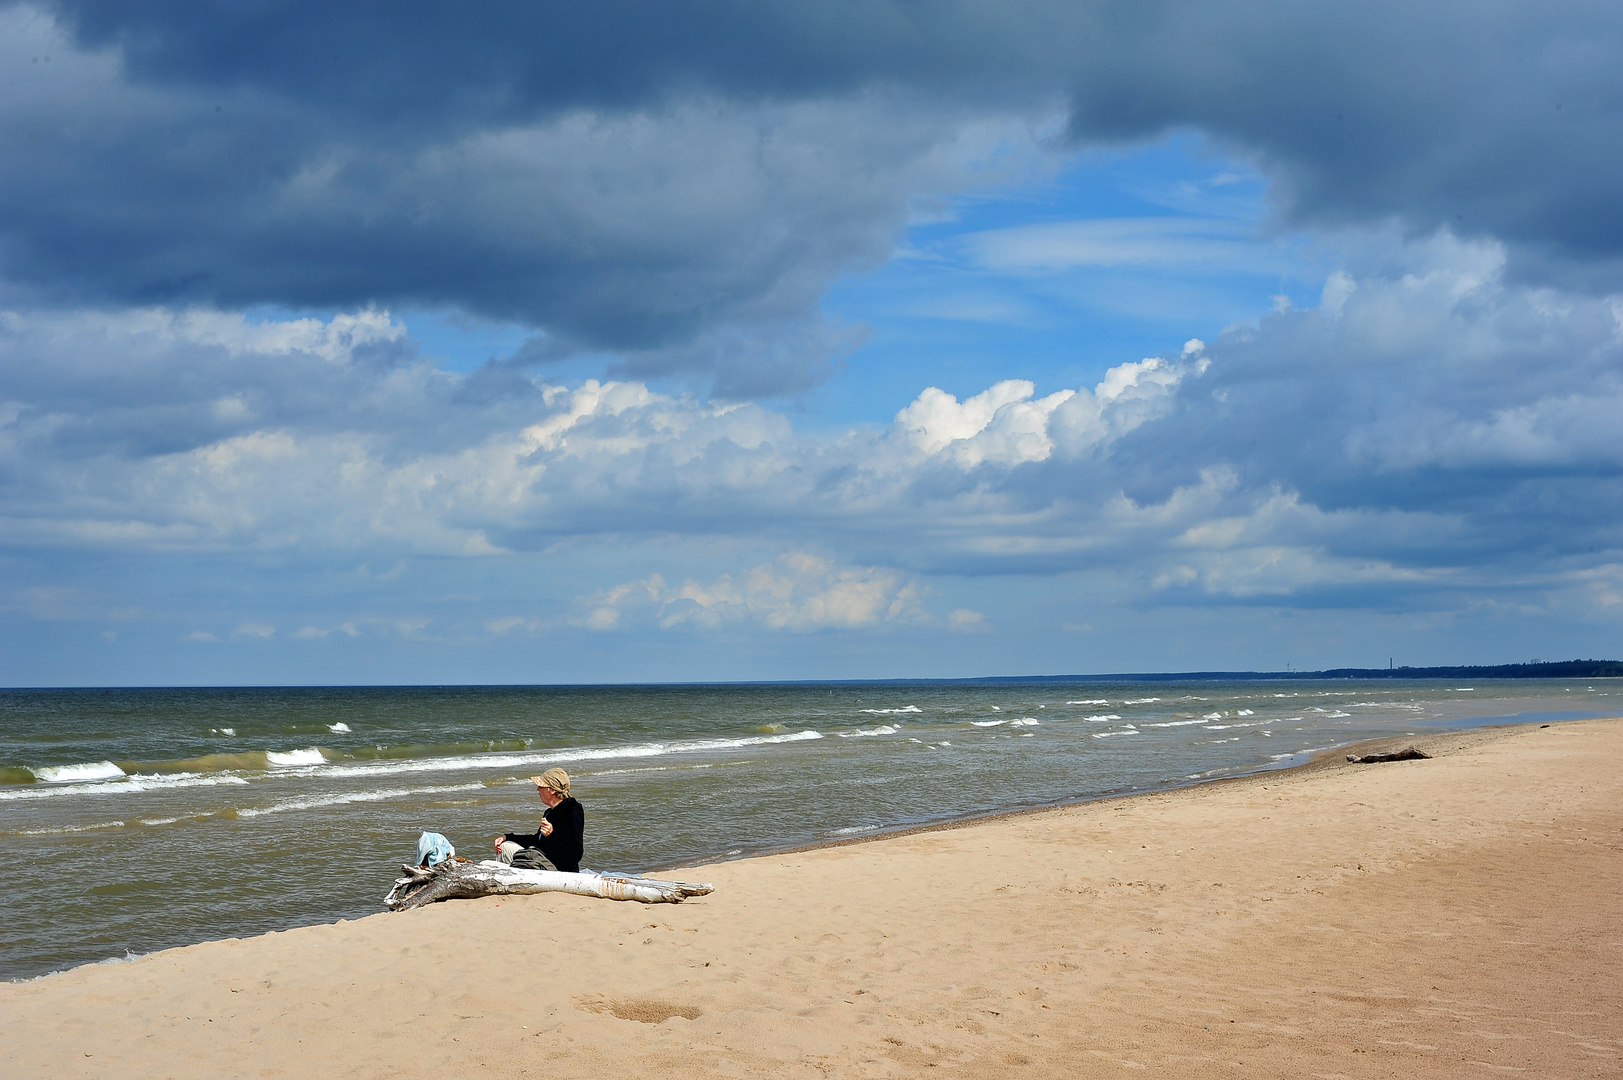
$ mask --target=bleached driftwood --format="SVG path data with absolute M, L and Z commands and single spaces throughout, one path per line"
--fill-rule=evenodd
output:
M 634 900 L 646 903 L 680 903 L 688 897 L 708 894 L 714 890 L 710 884 L 693 884 L 610 874 L 571 873 L 514 867 L 494 860 L 475 862 L 452 859 L 431 868 L 403 866 L 406 876 L 398 878 L 383 902 L 393 911 L 407 910 L 443 900 L 505 894 L 561 892 L 619 900 Z

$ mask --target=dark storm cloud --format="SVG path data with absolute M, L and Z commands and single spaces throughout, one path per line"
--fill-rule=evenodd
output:
M 1336 7 L 1287 3 L 702 3 L 395 5 L 82 3 L 9 10 L 4 76 L 14 91 L 0 114 L 0 259 L 7 276 L 65 302 L 451 306 L 540 327 L 569 348 L 627 353 L 625 371 L 715 370 L 734 393 L 771 393 L 812 382 L 826 360 L 783 345 L 760 372 L 744 372 L 706 343 L 758 338 L 780 324 L 803 328 L 833 275 L 884 260 L 914 198 L 963 188 L 972 162 L 1019 126 L 1067 113 L 1075 142 L 1135 140 L 1189 127 L 1256 158 L 1274 179 L 1286 221 L 1327 224 L 1398 219 L 1413 230 L 1499 236 L 1510 245 L 1512 271 L 1584 285 L 1612 285 L 1623 250 L 1623 128 L 1622 19 L 1615 4 L 1376 4 Z

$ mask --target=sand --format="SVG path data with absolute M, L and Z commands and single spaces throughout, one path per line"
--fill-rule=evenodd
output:
M 838 847 L 701 867 L 682 876 L 716 883 L 713 896 L 658 907 L 558 895 L 447 902 L 419 911 L 206 944 L 0 987 L 5 1077 L 755 1076 L 1110 1077 L 1137 1075 L 1265 1077 L 1606 1076 L 1623 1064 L 1623 719 L 1421 738 L 1433 760 L 1316 767 Z

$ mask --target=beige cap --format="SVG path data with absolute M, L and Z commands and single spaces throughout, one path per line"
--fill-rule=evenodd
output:
M 569 796 L 570 788 L 570 778 L 567 772 L 561 768 L 553 768 L 547 770 L 539 776 L 531 776 L 531 781 L 538 787 L 545 787 L 550 788 L 565 796 Z

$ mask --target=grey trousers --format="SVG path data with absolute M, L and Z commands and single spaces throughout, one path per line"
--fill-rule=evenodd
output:
M 556 866 L 538 849 L 524 847 L 508 840 L 501 845 L 499 856 L 501 862 L 521 868 L 556 870 Z

